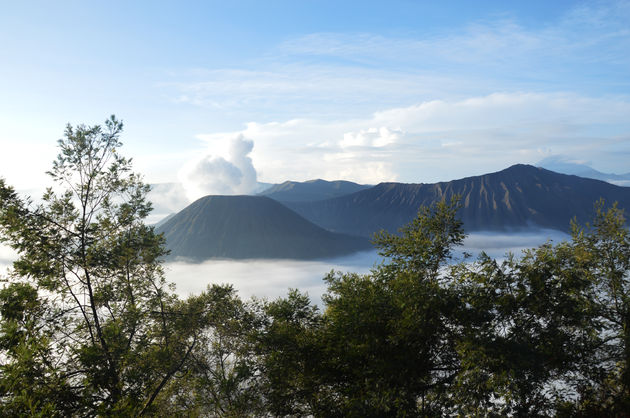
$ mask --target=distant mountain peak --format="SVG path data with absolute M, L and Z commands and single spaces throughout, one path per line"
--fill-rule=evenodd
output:
M 538 162 L 537 166 L 556 172 L 566 174 L 606 181 L 613 184 L 624 185 L 630 185 L 630 173 L 621 174 L 607 173 L 601 172 L 592 168 L 587 162 L 568 158 L 563 156 L 550 156 Z
M 362 185 L 348 181 L 340 180 L 330 181 L 319 179 L 315 179 L 302 182 L 290 181 L 286 181 L 278 185 L 272 187 L 260 193 L 259 195 L 266 196 L 281 202 L 314 201 L 322 200 L 342 196 L 372 187 L 366 185 Z
M 305 219 L 273 199 L 262 196 L 234 196 L 210 195 L 199 199 L 166 221 L 158 228 L 158 232 L 163 232 L 172 257 L 179 257 L 199 261 L 211 258 L 272 258 L 317 259 L 334 257 L 372 248 L 367 239 L 327 231 Z

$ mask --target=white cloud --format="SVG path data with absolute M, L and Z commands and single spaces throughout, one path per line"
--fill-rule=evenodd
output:
M 199 158 L 189 162 L 182 168 L 179 174 L 180 180 L 190 201 L 192 201 L 209 194 L 229 195 L 238 194 L 247 194 L 257 189 L 257 173 L 249 156 L 254 146 L 253 141 L 246 138 L 240 133 L 220 138 L 228 148 L 225 157 L 208 153 Z
M 541 21 L 536 25 L 524 25 L 508 15 L 497 19 L 472 22 L 460 27 L 445 27 L 441 30 L 412 36 L 390 37 L 372 33 L 314 33 L 284 42 L 278 49 L 289 57 L 336 57 L 360 66 L 432 69 L 436 71 L 476 72 L 482 69 L 488 70 L 511 69 L 510 75 L 531 78 L 549 69 L 556 69 L 569 63 L 579 62 L 585 65 L 597 65 L 605 71 L 611 66 L 627 65 L 630 59 L 624 52 L 630 44 L 630 31 L 627 24 L 630 14 L 630 2 L 626 1 L 588 2 L 572 8 L 558 19 Z M 549 74 L 548 77 L 555 77 L 561 74 Z M 574 74 L 583 69 L 575 69 Z
M 437 98 L 451 100 L 471 96 L 481 96 L 500 91 L 571 91 L 582 94 L 628 92 L 627 69 L 630 64 L 630 31 L 627 24 L 630 14 L 630 2 L 616 1 L 578 5 L 559 18 L 528 26 L 510 17 L 474 22 L 458 27 L 446 27 L 436 32 L 420 32 L 403 36 L 387 36 L 377 33 L 313 33 L 287 40 L 268 52 L 248 68 L 215 68 L 178 73 L 175 80 L 162 84 L 177 101 L 222 110 L 246 112 L 251 120 L 272 119 L 279 120 L 305 116 L 317 118 L 357 117 L 367 112 L 432 100 Z
M 619 152 L 619 147 L 630 146 L 630 121 L 626 119 L 630 111 L 630 102 L 619 98 L 595 98 L 565 93 L 495 93 L 458 100 L 433 100 L 406 107 L 393 108 L 374 113 L 370 118 L 339 121 L 324 121 L 308 119 L 295 119 L 284 122 L 250 123 L 242 130 L 230 133 L 199 135 L 211 149 L 219 147 L 226 137 L 241 135 L 256 142 L 256 148 L 250 153 L 262 181 L 279 182 L 289 179 L 302 181 L 320 177 L 327 179 L 346 179 L 363 183 L 377 183 L 383 181 L 423 182 L 445 180 L 502 169 L 514 163 L 534 163 L 549 155 L 560 153 L 572 156 L 576 159 L 607 160 L 610 171 L 629 172 L 626 155 Z
M 501 169 L 515 163 L 534 163 L 552 154 L 563 154 L 590 161 L 604 171 L 627 172 L 630 149 L 630 104 L 627 75 L 630 58 L 629 2 L 600 2 L 578 6 L 559 18 L 528 26 L 508 17 L 492 21 L 480 21 L 434 33 L 419 33 L 396 37 L 373 33 L 313 33 L 284 42 L 257 59 L 255 67 L 202 69 L 176 74 L 173 82 L 162 84 L 183 102 L 254 120 L 235 132 L 198 135 L 215 149 L 223 147 L 225 136 L 241 134 L 257 143 L 251 155 L 261 180 L 270 182 L 319 178 L 352 180 L 365 183 L 394 180 L 411 182 L 444 180 Z
M 147 196 L 153 205 L 153 210 L 148 219 L 147 218 L 147 223 L 156 223 L 170 214 L 178 212 L 191 203 L 182 184 L 178 183 L 159 183 L 157 184 L 151 184 L 151 190 Z
M 397 130 L 392 130 L 385 126 L 378 128 L 373 128 L 363 129 L 358 132 L 350 132 L 344 133 L 343 138 L 339 144 L 343 148 L 362 146 L 375 147 L 382 147 L 396 143 L 403 133 Z
M 2 244 L 0 244 L 0 262 L 9 263 L 16 259 L 18 254 L 17 252 L 10 247 L 6 245 Z

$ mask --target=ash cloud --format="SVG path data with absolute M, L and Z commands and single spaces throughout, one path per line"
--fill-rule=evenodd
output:
M 241 133 L 230 138 L 226 157 L 209 154 L 191 162 L 182 168 L 180 175 L 180 179 L 189 200 L 193 201 L 204 196 L 214 194 L 224 195 L 247 194 L 251 193 L 258 188 L 257 173 L 249 156 L 254 146 L 253 141 L 245 138 Z

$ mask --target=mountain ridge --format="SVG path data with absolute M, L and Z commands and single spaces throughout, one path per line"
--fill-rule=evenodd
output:
M 571 219 L 575 216 L 580 223 L 590 221 L 594 213 L 593 206 L 599 198 L 604 198 L 610 205 L 617 200 L 621 208 L 630 208 L 630 188 L 618 186 L 603 181 L 558 173 L 531 165 L 517 164 L 500 171 L 439 183 L 404 183 L 386 182 L 351 193 L 323 200 L 279 202 L 267 196 L 207 196 L 198 200 L 160 225 L 156 231 L 165 233 L 168 248 L 173 252 L 171 258 L 182 257 L 197 261 L 213 258 L 276 258 L 309 259 L 331 258 L 371 248 L 367 239 L 380 229 L 395 232 L 414 218 L 422 205 L 427 206 L 456 194 L 461 196 L 461 208 L 458 215 L 463 222 L 465 232 L 525 230 L 534 227 L 568 231 Z
M 320 179 L 315 179 L 302 182 L 288 181 L 273 186 L 256 195 L 265 196 L 281 202 L 294 201 L 314 201 L 337 197 L 352 193 L 372 187 L 369 185 L 363 185 L 348 181 L 342 180 L 329 181 Z
M 571 217 L 576 216 L 581 223 L 592 218 L 593 204 L 601 197 L 610 203 L 619 201 L 621 207 L 630 208 L 630 188 L 610 184 L 602 181 L 557 173 L 541 168 L 523 164 L 517 164 L 503 170 L 478 176 L 471 176 L 447 182 L 429 183 L 380 183 L 372 188 L 335 198 L 312 203 L 287 202 L 286 205 L 314 223 L 332 231 L 345 233 L 349 231 L 366 237 L 381 229 L 394 232 L 413 218 L 421 205 L 426 206 L 458 193 L 461 197 L 462 208 L 459 213 L 466 231 L 524 229 L 531 226 L 567 231 Z

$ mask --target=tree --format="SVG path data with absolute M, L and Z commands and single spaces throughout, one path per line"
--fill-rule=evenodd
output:
M 622 211 L 615 205 L 605 211 L 604 201 L 596 203 L 594 223 L 583 228 L 573 223 L 571 241 L 556 244 L 548 243 L 527 251 L 519 258 L 509 255 L 502 264 L 484 255 L 475 263 L 458 266 L 458 284 L 464 303 L 466 321 L 462 323 L 463 334 L 458 343 L 458 352 L 462 363 L 453 394 L 459 406 L 458 411 L 467 415 L 493 411 L 499 415 L 542 416 L 561 414 L 591 416 L 624 416 L 630 405 L 630 390 L 626 378 L 628 367 L 628 336 L 630 241 Z
M 56 413 L 60 415 L 142 415 L 152 412 L 164 389 L 178 379 L 189 364 L 190 354 L 198 343 L 198 334 L 206 326 L 204 312 L 195 300 L 179 301 L 166 283 L 160 263 L 165 254 L 164 239 L 142 222 L 152 208 L 145 196 L 149 189 L 131 169 L 131 161 L 118 154 L 123 124 L 112 116 L 103 126 L 67 126 L 64 138 L 59 141 L 60 152 L 49 173 L 54 182 L 38 206 L 22 198 L 0 180 L 0 237 L 19 253 L 6 286 L 0 292 L 1 333 L 0 338 L 0 405 L 11 414 Z
M 274 415 L 353 416 L 436 416 L 447 415 L 480 416 L 626 416 L 630 405 L 629 363 L 630 321 L 630 237 L 622 211 L 615 205 L 608 209 L 599 201 L 593 224 L 583 227 L 573 224 L 571 241 L 554 244 L 550 242 L 524 252 L 520 258 L 510 254 L 501 263 L 484 254 L 474 263 L 449 264 L 455 247 L 465 238 L 456 216 L 457 198 L 420 209 L 418 217 L 396 235 L 382 232 L 374 240 L 387 261 L 368 274 L 329 273 L 324 313 L 319 314 L 307 297 L 296 292 L 267 306 L 267 324 L 260 339 L 263 378 L 267 381 L 266 398 Z
M 572 249 L 586 273 L 589 285 L 587 296 L 590 307 L 593 332 L 591 338 L 593 348 L 581 364 L 582 378 L 577 387 L 580 402 L 572 413 L 579 413 L 585 416 L 594 415 L 627 416 L 630 409 L 630 233 L 627 227 L 624 211 L 615 204 L 606 209 L 604 200 L 599 200 L 595 206 L 595 216 L 593 222 L 583 227 L 574 224 L 572 234 Z
M 447 285 L 450 279 L 446 270 L 454 247 L 461 244 L 464 238 L 462 223 L 455 217 L 460 201 L 455 195 L 450 201 L 441 201 L 429 207 L 422 207 L 414 220 L 394 235 L 383 231 L 375 235 L 374 242 L 380 253 L 388 261 L 368 275 L 343 274 L 327 276 L 328 292 L 324 297 L 328 340 L 335 348 L 335 354 L 328 357 L 341 359 L 335 367 L 341 377 L 337 383 L 343 392 L 348 413 L 376 416 L 416 416 L 436 413 L 445 401 L 444 393 L 457 373 L 458 363 L 453 340 L 457 329 L 454 322 L 458 301 Z
M 453 336 L 456 330 L 453 324 L 457 302 L 449 288 L 444 285 L 449 280 L 442 273 L 455 245 L 461 244 L 464 236 L 460 222 L 455 216 L 459 202 L 456 198 L 420 210 L 417 218 L 397 235 L 381 232 L 374 239 L 382 255 L 388 257 L 388 263 L 377 267 L 368 275 L 332 273 L 325 278 L 329 288 L 323 298 L 326 308 L 321 315 L 306 296 L 295 292 L 266 306 L 267 324 L 262 333 L 260 343 L 261 368 L 266 384 L 265 398 L 272 413 L 279 416 L 418 416 L 439 413 L 447 398 L 445 394 L 458 369 Z
M 254 336 L 261 325 L 261 317 L 255 305 L 242 302 L 231 285 L 213 285 L 196 298 L 199 304 L 199 310 L 204 310 L 206 326 L 199 335 L 199 342 L 192 352 L 190 366 L 184 379 L 177 384 L 170 386 L 167 405 L 159 407 L 162 415 L 177 415 L 179 411 L 184 411 L 187 416 L 237 417 L 264 415 L 264 408 L 261 392 L 260 371 L 255 361 L 255 340 Z M 169 409 L 172 403 L 177 405 L 174 409 Z
M 256 353 L 258 368 L 262 376 L 261 393 L 265 401 L 266 410 L 274 416 L 333 416 L 330 409 L 331 391 L 325 378 L 326 366 L 325 349 L 327 341 L 322 339 L 322 317 L 317 306 L 312 305 L 308 296 L 292 289 L 288 296 L 262 305 L 262 327 L 256 335 Z

